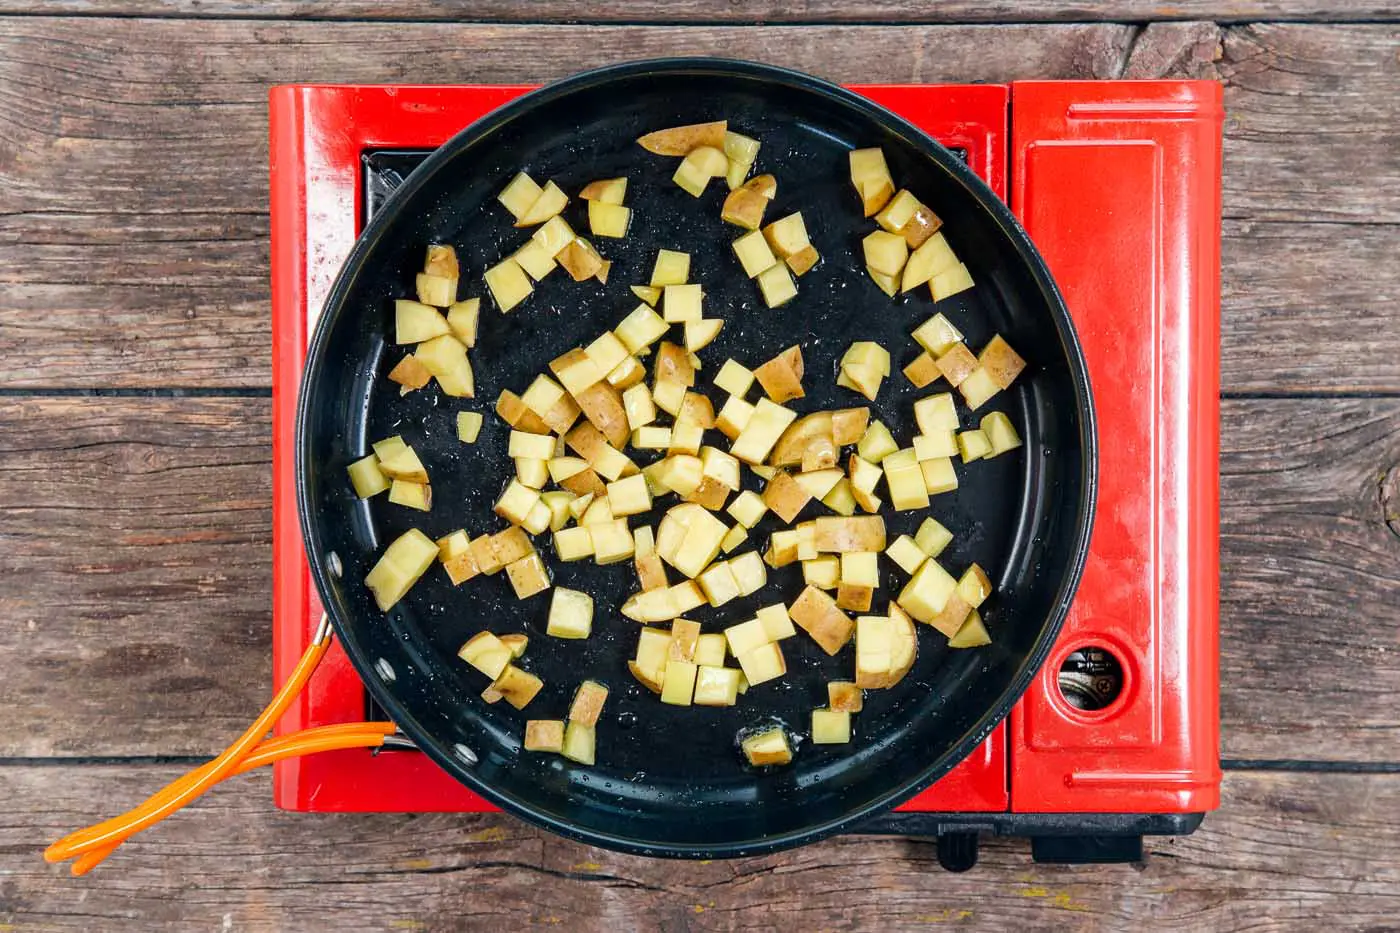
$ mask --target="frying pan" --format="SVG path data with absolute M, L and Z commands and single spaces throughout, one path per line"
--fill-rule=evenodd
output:
M 1049 649 L 1069 606 L 1086 555 L 1096 480 L 1095 431 L 1085 365 L 1068 314 L 1042 261 L 1009 210 L 956 156 L 898 117 L 851 93 L 806 75 L 747 62 L 683 59 L 638 62 L 582 74 L 527 95 L 466 128 L 416 169 L 365 227 L 331 292 L 309 347 L 298 416 L 298 503 L 313 577 L 335 631 L 373 696 L 408 737 L 458 780 L 511 813 L 590 844 L 642 854 L 703 858 L 745 855 L 806 843 L 905 799 L 942 776 L 988 735 L 1028 685 Z M 788 675 L 752 689 L 733 708 L 666 707 L 627 674 L 639 627 L 617 611 L 636 583 L 630 562 L 605 567 L 556 561 L 544 536 L 538 542 L 557 584 L 588 592 L 596 603 L 593 635 L 579 642 L 546 637 L 547 593 L 518 601 L 503 573 L 453 587 L 435 567 L 387 614 L 378 610 L 362 580 L 387 543 L 414 526 L 435 538 L 461 528 L 473 536 L 505 527 L 491 507 L 512 470 L 506 449 L 508 429 L 490 410 L 503 388 L 521 392 L 551 359 L 616 325 L 637 303 L 626 286 L 646 283 L 659 247 L 691 253 L 691 280 L 704 285 L 706 314 L 726 321 L 696 385 L 723 401 L 708 380 L 729 356 L 753 367 L 797 342 L 807 363 L 801 412 L 865 403 L 834 384 L 838 357 L 854 340 L 878 340 L 902 367 L 914 354 L 909 332 L 936 310 L 924 288 L 891 301 L 865 276 L 859 241 L 874 225 L 862 217 L 847 174 L 850 148 L 882 146 L 894 177 L 944 218 L 947 237 L 978 285 L 938 305 L 977 348 L 999 332 L 1029 361 L 1023 377 L 976 414 L 1006 410 L 1026 441 L 1020 450 L 958 469 L 961 485 L 923 512 L 886 513 L 890 539 L 933 515 L 955 534 L 940 560 L 956 573 L 975 560 L 991 574 L 997 592 L 983 607 L 993 644 L 959 652 L 921 625 L 918 662 L 896 689 L 868 692 L 850 744 L 818 746 L 804 740 L 811 710 L 826 703 L 826 681 L 852 677 L 852 648 L 831 659 L 803 634 L 783 642 Z M 776 174 L 779 188 L 768 219 L 801 210 L 823 262 L 799 281 L 799 297 L 778 310 L 767 309 L 729 249 L 738 231 L 718 220 L 722 181 L 696 201 L 669 181 L 677 160 L 649 155 L 633 140 L 658 127 L 716 119 L 763 142 L 756 171 Z M 594 243 L 613 264 L 607 285 L 554 273 L 508 316 L 493 308 L 479 275 L 526 239 L 494 197 L 520 169 L 574 192 L 593 179 L 626 175 L 633 220 L 626 239 Z M 403 397 L 385 375 L 405 352 L 392 344 L 392 299 L 410 295 L 428 243 L 452 243 L 463 266 L 461 297 L 483 296 L 474 400 L 446 398 L 434 386 Z M 354 496 L 344 470 L 377 440 L 396 433 L 413 446 L 432 474 L 433 508 L 428 514 Z M 521 664 L 547 684 L 524 712 L 479 699 L 486 679 L 456 658 L 457 648 L 478 631 L 526 632 L 532 639 Z M 587 676 L 612 689 L 597 735 L 597 765 L 589 767 L 520 747 L 526 718 L 563 718 L 574 689 Z M 768 586 L 751 597 L 688 614 L 712 633 L 802 589 L 796 564 L 770 573 Z M 755 770 L 744 763 L 735 738 L 742 729 L 775 721 L 786 725 L 799 746 L 789 767 Z M 908 445 L 916 390 L 896 371 L 870 408 Z M 453 423 L 458 410 L 483 411 L 487 424 L 474 446 L 457 441 Z M 903 575 L 884 562 L 875 611 L 902 585 Z M 750 535 L 757 548 L 778 525 L 770 514 Z M 581 201 L 564 213 L 576 230 L 587 230 Z

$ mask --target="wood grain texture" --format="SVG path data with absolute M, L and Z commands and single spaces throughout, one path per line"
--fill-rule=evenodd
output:
M 12 660 L 0 685 L 0 703 L 24 724 L 0 742 L 2 755 L 80 755 L 205 752 L 240 731 L 270 694 L 270 419 L 267 399 L 46 398 L 0 400 L 0 472 L 6 479 L 0 498 L 0 573 L 8 582 L 0 591 L 0 652 Z M 181 720 L 195 730 L 170 727 Z
M 0 639 L 13 664 L 0 685 L 0 703 L 28 726 L 0 737 L 1 756 L 188 754 L 213 753 L 256 713 L 269 691 L 268 402 L 264 399 L 43 398 L 0 403 L 0 468 L 9 480 L 0 490 L 0 525 L 7 542 L 0 569 L 23 584 L 0 593 L 0 616 L 13 621 Z M 1400 644 L 1394 608 L 1400 604 L 1400 539 L 1386 524 L 1382 476 L 1400 466 L 1400 400 L 1228 400 L 1223 417 L 1222 651 L 1224 752 L 1228 757 L 1400 761 Z
M 985 841 L 980 866 L 964 876 L 943 873 L 930 843 L 890 837 L 848 836 L 768 857 L 683 864 L 625 856 L 557 839 L 505 815 L 293 815 L 273 811 L 266 777 L 239 778 L 127 846 L 90 876 L 78 880 L 39 860 L 40 844 L 147 794 L 179 772 L 166 767 L 101 767 L 8 767 L 1 770 L 14 815 L 0 830 L 5 875 L 0 918 L 22 930 L 83 931 L 114 928 L 139 917 L 142 931 L 231 928 L 246 933 L 314 928 L 374 931 L 548 929 L 575 931 L 655 930 L 908 929 L 947 925 L 962 929 L 1217 931 L 1247 929 L 1256 933 L 1297 929 L 1325 916 L 1331 929 L 1389 931 L 1400 911 L 1400 776 L 1234 772 L 1225 779 L 1223 808 L 1190 837 L 1147 839 L 1148 859 L 1139 867 L 1034 865 L 1024 841 Z
M 183 16 L 379 20 L 431 20 L 540 23 L 544 22 L 784 23 L 965 23 L 1183 20 L 1254 21 L 1275 19 L 1341 22 L 1383 19 L 1397 15 L 1393 5 L 1365 0 L 1322 2 L 1318 0 L 1252 0 L 1243 3 L 1218 0 L 1186 0 L 1169 4 L 1145 0 L 1063 4 L 1040 0 L 980 3 L 969 0 L 948 0 L 936 3 L 911 3 L 900 0 L 802 0 L 798 3 L 768 0 L 720 3 L 711 0 L 621 0 L 582 7 L 571 0 L 401 0 L 394 2 L 306 0 L 6 0 L 0 3 L 0 14 L 13 13 L 60 15 L 175 17 Z

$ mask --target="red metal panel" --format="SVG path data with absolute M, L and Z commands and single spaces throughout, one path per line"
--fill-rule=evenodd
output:
M 1218 503 L 1219 259 L 1221 91 L 1215 82 L 1031 82 L 1012 85 L 1012 201 L 1064 293 L 1088 358 L 1102 443 L 1098 510 L 1085 576 L 1061 638 L 1041 673 L 1010 719 L 1011 809 L 1020 812 L 1197 812 L 1218 806 Z M 1058 690 L 1057 672 L 1068 653 L 1091 644 L 1107 648 L 1122 662 L 1126 681 L 1118 699 L 1103 711 L 1085 712 L 1068 705 Z

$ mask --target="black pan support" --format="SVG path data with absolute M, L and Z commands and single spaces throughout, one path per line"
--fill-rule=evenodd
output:
M 505 809 L 562 834 L 618 850 L 679 857 L 726 857 L 796 846 L 876 816 L 943 775 L 981 741 L 1022 693 L 1054 641 L 1082 569 L 1092 517 L 1096 464 L 1092 409 L 1083 359 L 1065 308 L 1042 262 L 1006 207 L 952 154 L 900 119 L 855 95 L 804 75 L 748 63 L 692 59 L 640 62 L 581 75 L 522 98 L 474 124 L 423 161 L 372 217 L 340 274 L 310 344 L 298 423 L 298 496 L 313 576 L 340 638 L 375 700 L 421 748 L 457 778 Z M 990 571 L 998 591 L 983 609 L 995 644 L 972 651 L 950 651 L 931 630 L 922 630 L 918 662 L 898 690 L 869 691 L 849 747 L 804 743 L 810 709 L 825 704 L 825 682 L 851 677 L 851 649 L 831 659 L 803 636 L 783 642 L 789 675 L 754 689 L 732 709 L 664 707 L 626 673 L 638 627 L 616 611 L 636 582 L 630 566 L 550 562 L 555 583 L 591 593 L 597 606 L 593 636 L 583 642 L 560 642 L 543 635 L 548 595 L 518 602 L 503 574 L 453 587 L 434 569 L 388 615 L 378 612 L 361 580 L 385 544 L 412 526 L 436 537 L 463 527 L 474 535 L 502 527 L 490 509 L 509 472 L 505 426 L 489 412 L 501 389 L 523 390 L 550 359 L 613 326 L 637 303 L 626 286 L 646 283 L 659 247 L 691 253 L 691 279 L 705 288 L 706 314 L 726 319 L 698 382 L 721 402 L 709 379 L 728 356 L 753 367 L 795 342 L 807 363 L 805 411 L 865 403 L 834 384 L 837 358 L 853 340 L 879 340 L 902 367 L 914 353 L 907 333 L 938 309 L 952 318 L 975 348 L 1000 332 L 1029 360 L 1027 374 L 986 407 L 1007 411 L 1027 442 L 1018 452 L 960 469 L 960 489 L 934 499 L 930 512 L 956 534 L 942 561 L 956 572 L 974 559 Z M 781 310 L 766 309 L 728 247 L 738 231 L 718 221 L 722 182 L 697 201 L 669 182 L 677 160 L 648 155 L 632 141 L 655 127 L 720 118 L 763 141 L 757 169 L 777 175 L 779 190 L 769 218 L 801 210 L 823 262 L 799 281 L 799 297 Z M 613 265 L 607 286 L 554 273 L 508 316 L 495 311 L 478 274 L 524 241 L 494 196 L 521 169 L 575 192 L 589 180 L 626 174 L 633 221 L 626 239 L 595 241 Z M 945 218 L 947 236 L 978 282 L 976 289 L 933 306 L 924 290 L 890 301 L 864 275 L 859 239 L 874 226 L 861 217 L 847 175 L 848 150 L 881 145 L 895 177 Z M 449 399 L 431 388 L 402 398 L 384 376 L 404 352 L 392 345 L 392 298 L 408 296 L 429 242 L 452 242 L 464 266 L 461 295 L 484 297 L 474 400 Z M 404 435 L 433 475 L 434 508 L 427 514 L 353 497 L 344 467 L 391 433 Z M 479 700 L 485 680 L 454 657 L 459 645 L 481 629 L 532 635 L 523 663 L 547 684 L 525 713 Z M 598 733 L 598 764 L 591 768 L 519 748 L 524 718 L 560 718 L 584 676 L 602 679 L 612 690 Z M 787 768 L 758 771 L 744 766 L 735 739 L 740 729 L 771 720 L 785 723 L 798 740 L 797 759 Z M 800 590 L 800 571 L 792 567 L 770 572 L 770 585 L 755 596 L 691 614 L 714 632 Z M 896 372 L 871 407 L 908 444 L 916 391 Z M 468 409 L 488 414 L 478 444 L 464 446 L 455 438 L 454 412 Z M 886 514 L 891 536 L 916 529 L 924 512 Z M 897 591 L 903 574 L 885 563 L 879 600 Z M 760 548 L 776 525 L 770 515 L 750 538 Z M 588 228 L 577 201 L 564 214 L 577 231 Z

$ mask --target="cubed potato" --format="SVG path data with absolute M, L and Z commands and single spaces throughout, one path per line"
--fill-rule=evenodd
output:
M 779 471 L 766 485 L 762 497 L 763 504 L 785 522 L 791 524 L 812 497 L 809 492 L 796 481 L 791 474 Z
M 563 456 L 565 457 L 553 457 L 546 463 L 552 480 L 561 484 L 566 480 L 588 469 L 587 461 L 577 457 Z
M 786 259 L 809 247 L 810 241 L 801 213 L 796 212 L 773 222 L 763 228 L 764 236 L 774 254 L 781 259 Z
M 663 288 L 669 285 L 685 284 L 688 279 L 690 256 L 686 253 L 661 248 L 658 252 L 649 284 L 654 288 Z
M 563 748 L 565 729 L 565 723 L 561 720 L 529 720 L 526 724 L 523 744 L 524 750 L 531 751 L 559 753 Z
M 721 220 L 749 230 L 757 230 L 761 226 L 763 215 L 773 195 L 764 193 L 771 189 L 776 194 L 776 182 L 771 175 L 764 175 L 751 180 L 736 188 L 727 196 L 721 211 Z
M 925 351 L 935 358 L 944 354 L 956 344 L 963 341 L 964 336 L 941 312 L 934 315 L 913 331 L 911 336 Z
M 889 608 L 891 628 L 890 666 L 888 672 L 888 687 L 892 687 L 899 683 L 912 668 L 917 655 L 918 639 L 913 621 L 903 612 L 897 603 L 891 603 Z
M 593 547 L 591 533 L 587 527 L 577 526 L 578 527 L 563 528 L 553 533 L 553 539 L 556 555 L 561 561 L 569 562 L 584 559 L 593 556 Z
M 797 289 L 787 266 L 783 264 L 777 264 L 758 274 L 757 282 L 767 307 L 775 309 L 797 296 Z
M 722 667 L 722 656 L 720 665 L 698 664 L 693 696 L 694 705 L 713 706 L 734 706 L 737 701 L 740 671 Z
M 911 250 L 915 250 L 938 232 L 942 225 L 941 219 L 930 209 L 926 206 L 920 205 L 909 219 L 898 232 L 903 235 Z
M 899 283 L 898 278 L 879 271 L 867 265 L 866 270 L 867 274 L 871 279 L 887 296 L 892 298 L 898 293 Z
M 819 553 L 873 552 L 883 551 L 886 546 L 886 531 L 883 517 L 876 515 L 843 517 L 821 516 L 814 521 L 814 546 Z
M 728 160 L 751 164 L 755 161 L 760 148 L 760 142 L 750 137 L 730 131 L 725 131 L 722 149 Z M 773 181 L 771 189 L 765 189 L 765 196 L 771 198 L 776 192 L 776 182 Z
M 765 398 L 758 401 L 750 418 L 732 444 L 730 452 L 739 459 L 751 464 L 762 464 L 780 437 L 797 416 L 794 412 Z
M 419 344 L 415 353 L 416 359 L 432 373 L 443 393 L 449 396 L 470 398 L 474 396 L 474 375 L 468 359 L 466 347 L 454 337 L 448 334 L 431 339 Z
M 802 464 L 807 455 L 808 449 L 815 445 L 825 446 L 828 441 L 835 447 L 833 419 L 833 412 L 819 411 L 795 420 L 780 436 L 768 458 L 771 464 L 777 466 L 789 466 Z
M 695 383 L 695 368 L 690 359 L 689 353 L 682 347 L 669 342 L 662 342 L 657 351 L 657 357 L 653 368 L 656 382 L 676 382 L 687 388 L 693 387 Z
M 882 475 L 880 467 L 864 459 L 857 454 L 852 454 L 848 460 L 848 474 L 853 491 L 859 494 L 872 494 Z
M 973 609 L 979 608 L 994 589 L 988 576 L 978 564 L 972 563 L 967 569 L 959 580 L 957 586 L 958 595 Z
M 667 561 L 680 572 L 693 579 L 698 577 L 718 554 L 728 529 L 725 524 L 703 509 L 699 509 L 697 513 L 689 519 L 682 542 L 673 559 Z M 667 559 L 663 552 L 662 559 Z
M 917 388 L 924 388 L 942 376 L 934 358 L 928 351 L 923 351 L 910 363 L 903 368 L 903 372 L 907 379 Z
M 716 386 L 733 396 L 742 399 L 754 382 L 754 373 L 747 368 L 732 359 L 727 359 L 715 376 L 713 381 Z
M 802 561 L 803 579 L 805 584 L 827 590 L 835 589 L 840 580 L 840 562 L 835 556 L 828 555 Z
M 621 393 L 606 381 L 599 381 L 580 392 L 574 394 L 575 401 L 588 421 L 597 428 L 611 446 L 618 449 L 625 447 L 630 435 L 630 428 Z
M 475 346 L 477 340 L 480 298 L 471 298 L 456 302 L 449 307 L 446 318 L 452 333 L 468 348 Z
M 614 516 L 619 518 L 649 511 L 652 505 L 652 498 L 644 476 L 639 473 L 632 476 L 620 479 L 607 485 L 608 502 Z
M 566 485 L 576 480 L 581 476 L 592 474 L 590 481 L 597 483 L 597 491 L 590 491 L 579 494 L 568 504 L 570 515 L 576 520 L 581 519 L 599 495 L 605 495 L 605 487 L 599 478 L 589 470 L 585 470 L 584 472 L 564 481 L 561 485 Z
M 595 277 L 602 268 L 603 262 L 600 256 L 581 239 L 576 238 L 560 250 L 556 257 L 559 263 L 569 274 L 574 281 L 579 282 Z
M 538 414 L 528 407 L 520 396 L 507 389 L 501 392 L 496 402 L 495 411 L 511 427 L 533 433 L 549 433 L 551 429 Z M 558 394 L 563 395 L 561 389 Z
M 843 516 L 850 516 L 855 513 L 858 502 L 848 479 L 842 475 L 831 489 L 821 500 L 824 505 Z
M 813 246 L 809 245 L 791 255 L 784 258 L 784 262 L 795 276 L 801 277 L 817 265 L 820 260 L 820 254 Z
M 528 646 L 529 638 L 525 633 L 508 633 L 498 636 L 502 643 L 507 645 L 511 649 L 513 657 L 518 658 L 523 656 Z
M 819 554 L 815 545 L 815 520 L 810 520 L 801 523 L 796 526 L 798 537 L 798 560 L 804 560 L 814 559 Z
M 630 289 L 634 295 L 651 307 L 655 307 L 656 304 L 660 299 L 663 293 L 661 288 L 649 286 L 631 285 Z
M 387 478 L 425 484 L 430 481 L 425 468 L 412 448 L 405 446 L 387 454 L 378 454 L 379 469 Z
M 990 644 L 991 640 L 982 618 L 976 610 L 972 610 L 963 625 L 955 635 L 949 638 L 948 647 L 959 649 L 977 647 Z
M 533 545 L 528 535 L 519 527 L 512 526 L 488 537 L 489 545 L 498 566 L 503 567 L 534 552 Z
M 570 722 L 566 726 L 563 746 L 561 750 L 563 757 L 587 766 L 595 765 L 596 745 L 596 733 L 594 728 L 581 723 Z
M 551 257 L 557 257 L 563 249 L 577 238 L 575 233 L 566 221 L 561 216 L 556 216 L 549 219 L 531 234 L 531 240 L 539 244 L 547 255 Z
M 722 667 L 727 653 L 727 643 L 725 637 L 722 633 L 699 634 L 696 642 L 693 659 L 696 664 L 701 666 Z
M 748 763 L 754 767 L 786 765 L 792 761 L 792 751 L 785 733 L 780 726 L 749 735 L 741 740 L 741 749 Z
M 802 454 L 801 469 L 803 474 L 812 474 L 823 473 L 833 467 L 837 460 L 837 447 L 833 438 L 828 435 L 822 435 L 811 439 Z M 826 496 L 824 491 L 819 498 Z M 809 488 L 816 496 L 816 491 Z
M 636 465 L 625 455 L 611 445 L 608 440 L 592 423 L 585 421 L 572 429 L 565 436 L 566 443 L 586 460 L 595 471 L 610 482 L 637 471 Z M 578 495 L 593 491 L 600 495 L 606 494 L 600 482 L 595 488 L 587 488 L 582 491 L 574 486 L 565 486 Z M 625 412 L 622 416 L 625 425 Z
M 728 507 L 727 512 L 740 525 L 746 528 L 751 528 L 755 526 L 767 510 L 767 506 L 758 494 L 750 490 L 743 490 Z
M 487 269 L 484 275 L 484 280 L 501 313 L 508 313 L 533 292 L 533 287 L 528 276 L 521 266 L 513 258 L 507 258 Z
M 874 217 L 888 202 L 895 192 L 895 187 L 886 165 L 882 151 L 878 148 L 852 150 L 850 154 L 850 175 L 853 185 L 861 199 L 864 217 Z
M 707 147 L 696 151 L 703 154 L 698 158 L 692 159 L 689 155 L 678 165 L 672 179 L 675 184 L 694 197 L 700 198 L 712 177 L 706 167 L 712 161 L 710 154 L 718 151 Z M 725 162 L 726 173 L 728 166 Z
M 394 301 L 395 307 L 395 343 L 400 345 L 418 343 L 450 333 L 451 329 L 446 319 L 438 309 L 417 301 L 399 299 Z
M 756 618 L 726 628 L 723 634 L 729 648 L 730 653 L 736 657 L 746 654 L 774 641 L 762 621 Z
M 699 284 L 667 285 L 663 291 L 663 312 L 664 320 L 669 323 L 684 323 L 688 321 L 699 321 L 702 317 L 703 290 Z
M 921 435 L 938 436 L 941 432 L 956 431 L 959 427 L 958 418 L 951 393 L 941 393 L 918 399 L 914 404 L 914 415 Z
M 644 382 L 647 373 L 645 368 L 637 358 L 629 355 L 610 371 L 606 378 L 608 382 L 620 391 L 624 391 Z
M 914 538 L 915 543 L 922 552 L 929 557 L 938 557 L 951 541 L 953 537 L 952 532 L 935 519 L 927 518 L 921 524 Z
M 506 570 L 510 581 L 518 599 L 524 599 L 542 592 L 550 587 L 550 579 L 539 554 L 533 553 L 507 565 Z
M 974 287 L 974 282 L 965 264 L 959 262 L 957 265 L 934 275 L 930 281 L 930 287 L 933 299 L 937 302 Z
M 671 453 L 697 454 L 702 446 L 704 432 L 714 426 L 714 412 L 708 397 L 695 392 L 685 392 L 676 415 L 672 431 Z
M 713 564 L 700 574 L 697 581 L 710 605 L 716 607 L 723 605 L 740 595 L 737 583 L 734 578 L 728 562 L 722 561 Z
M 516 478 L 524 485 L 533 489 L 542 490 L 548 481 L 549 477 L 546 460 L 530 458 L 515 458 Z M 555 511 L 551 507 L 551 514 Z
M 639 304 L 618 326 L 614 331 L 629 352 L 635 354 L 648 347 L 666 333 L 668 326 L 662 317 L 645 304 Z
M 702 319 L 685 322 L 684 328 L 684 338 L 686 350 L 693 354 L 707 346 L 717 337 L 723 327 L 724 323 L 723 319 Z
M 482 535 L 473 539 L 470 543 L 472 555 L 482 573 L 489 576 L 497 573 L 504 569 L 504 565 L 497 554 L 494 544 L 494 535 Z
M 775 642 L 796 635 L 796 630 L 789 616 L 785 605 L 779 603 L 759 608 L 754 621 L 760 622 L 768 641 Z
M 869 268 L 884 275 L 899 277 L 909 257 L 907 242 L 901 236 L 881 230 L 876 230 L 867 235 L 862 241 L 863 253 L 866 264 Z
M 934 495 L 953 491 L 958 488 L 959 482 L 950 457 L 923 461 L 918 464 L 924 480 L 925 491 L 930 495 Z
M 890 686 L 890 671 L 894 641 L 893 628 L 890 618 L 879 616 L 859 616 L 856 621 L 855 635 L 856 643 L 855 684 L 861 689 L 880 689 Z
M 857 443 L 864 434 L 869 424 L 870 410 L 866 406 L 840 409 L 831 412 L 833 441 L 837 447 Z
M 854 622 L 841 610 L 827 593 L 815 587 L 807 586 L 788 610 L 793 622 L 807 633 L 829 655 L 835 655 L 849 641 L 854 630 Z
M 666 156 L 684 156 L 698 147 L 705 146 L 723 150 L 727 128 L 727 121 L 714 121 L 714 122 L 685 125 L 654 131 L 638 138 L 637 143 L 651 153 Z
M 984 347 L 978 355 L 978 361 L 997 388 L 1005 391 L 1025 368 L 1025 362 L 1000 335 L 995 335 Z
M 811 715 L 811 736 L 814 744 L 842 744 L 849 743 L 851 736 L 850 712 L 827 709 L 814 709 Z
M 738 595 L 742 597 L 755 593 L 767 583 L 767 573 L 765 565 L 757 551 L 748 551 L 728 561 L 729 568 L 738 588 Z
M 907 535 L 900 535 L 885 549 L 885 554 L 903 570 L 910 575 L 914 574 L 929 556 L 918 545 L 914 539 Z
M 798 533 L 794 530 L 775 531 L 770 539 L 770 544 L 764 558 L 766 563 L 771 567 L 778 568 L 790 564 L 798 559 Z
M 897 601 L 902 609 L 918 621 L 929 623 L 941 612 L 951 596 L 956 592 L 957 582 L 935 559 L 926 559 L 897 597 Z
M 804 363 L 800 346 L 793 345 L 766 362 L 755 370 L 753 374 L 768 396 L 776 403 L 781 403 L 791 399 L 804 397 L 802 382 L 804 374 Z
M 793 478 L 808 494 L 813 499 L 823 499 L 843 476 L 839 469 L 828 469 L 796 473 Z
M 509 436 L 508 445 L 508 455 L 513 458 L 530 458 L 548 461 L 552 457 L 554 448 L 554 437 L 550 435 L 536 434 L 512 429 Z
M 957 438 L 957 445 L 963 462 L 966 463 L 981 459 L 991 453 L 991 444 L 985 433 L 979 429 L 959 432 Z
M 761 231 L 753 231 L 734 241 L 733 248 L 747 276 L 753 279 L 779 263 L 773 253 Z M 786 268 L 783 273 L 786 277 Z M 787 281 L 791 282 L 790 276 Z
M 928 496 L 919 462 L 912 448 L 907 448 L 888 456 L 882 462 L 892 506 L 898 510 L 924 509 L 928 507 Z
M 731 528 L 722 542 L 721 547 L 723 553 L 728 554 L 741 546 L 748 539 L 748 529 L 741 525 L 735 523 Z
M 591 202 L 595 201 L 610 205 L 619 205 L 624 203 L 628 180 L 625 176 L 615 178 L 596 180 L 587 184 L 580 192 L 579 198 Z
M 474 444 L 478 438 L 483 422 L 483 417 L 480 412 L 467 411 L 456 413 L 456 425 L 458 438 L 462 443 Z
M 543 189 L 524 172 L 520 172 L 512 179 L 497 197 L 498 201 L 518 220 L 526 215 L 530 208 L 538 199 Z
M 828 706 L 831 710 L 849 713 L 861 712 L 863 705 L 863 691 L 852 682 L 842 681 L 832 681 L 827 684 L 829 702 Z
M 557 264 L 542 241 L 531 238 L 510 257 L 536 282 L 540 281 L 556 268 Z
M 458 650 L 458 657 L 477 670 L 494 681 L 504 672 L 514 656 L 509 646 L 501 642 L 497 635 L 485 630 L 472 637 Z
M 439 549 L 437 544 L 417 529 L 410 529 L 389 545 L 366 577 L 366 585 L 372 592 L 381 611 L 387 611 L 407 593 L 438 556 Z
M 701 449 L 702 476 L 715 480 L 730 490 L 738 490 L 740 485 L 740 469 L 738 460 L 731 455 L 713 447 L 706 446 Z
M 523 523 L 534 505 L 539 502 L 540 492 L 525 485 L 517 479 L 512 479 L 494 505 L 493 510 L 503 518 L 517 525 Z
M 592 598 L 586 593 L 563 587 L 555 587 L 547 618 L 547 634 L 557 638 L 572 639 L 583 639 L 589 637 L 594 613 L 594 604 Z
M 968 408 L 974 411 L 1000 391 L 998 387 L 987 369 L 980 367 L 969 375 L 958 388 Z
M 1007 415 L 1002 412 L 990 412 L 981 420 L 980 427 L 987 438 L 991 448 L 987 456 L 994 457 L 1023 445 L 1022 441 Z
M 587 524 L 592 539 L 595 561 L 599 566 L 603 566 L 624 561 L 633 557 L 635 545 L 634 540 L 624 518 L 616 518 L 610 520 Z
M 635 429 L 632 433 L 630 442 L 632 447 L 639 449 L 657 449 L 664 450 L 670 448 L 672 437 L 672 430 L 668 427 L 661 427 L 652 425 Z
M 840 581 L 877 589 L 880 585 L 877 556 L 875 552 L 842 552 L 840 556 Z
M 376 495 L 390 488 L 392 481 L 381 472 L 376 454 L 370 455 L 354 462 L 348 468 L 349 478 L 357 496 L 362 499 Z
M 540 194 L 524 213 L 516 219 L 515 227 L 535 226 L 543 223 L 561 212 L 568 203 L 568 196 L 552 180 L 545 183 Z
M 912 218 L 920 203 L 916 197 L 906 189 L 900 189 L 886 205 L 875 216 L 876 223 L 884 230 L 893 233 L 899 233 L 905 224 Z
M 979 366 L 977 359 L 963 343 L 955 343 L 942 355 L 936 358 L 936 365 L 939 372 L 952 386 L 956 387 Z
M 694 687 L 697 674 L 697 666 L 692 662 L 677 660 L 669 660 L 666 665 L 664 676 L 662 683 L 661 702 L 671 705 L 688 706 L 692 703 Z
M 753 415 L 754 407 L 737 396 L 730 396 L 726 401 L 715 419 L 715 427 L 733 442 L 738 438 Z
M 921 462 L 929 460 L 949 457 L 957 455 L 959 450 L 956 432 L 949 430 L 940 430 L 931 435 L 916 435 L 913 439 L 913 446 L 916 458 Z
M 412 354 L 408 354 L 387 373 L 387 378 L 401 386 L 400 395 L 425 387 L 432 380 L 432 373 Z
M 776 679 L 786 673 L 785 659 L 779 644 L 771 642 L 735 656 L 749 686 L 755 686 Z
M 938 276 L 961 265 L 942 234 L 931 234 L 910 256 L 903 270 L 900 280 L 901 291 L 907 292 L 920 285 L 932 281 Z

